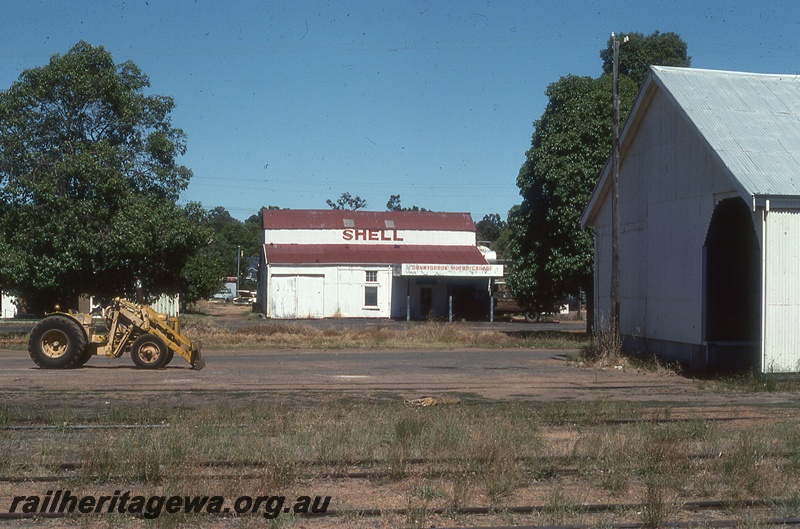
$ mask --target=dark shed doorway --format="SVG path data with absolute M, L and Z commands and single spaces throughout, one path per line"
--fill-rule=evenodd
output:
M 750 209 L 742 198 L 737 197 L 720 201 L 715 207 L 704 244 L 704 332 L 707 345 L 709 367 L 722 370 L 748 369 L 758 366 L 760 334 L 761 294 L 761 251 L 754 227 Z

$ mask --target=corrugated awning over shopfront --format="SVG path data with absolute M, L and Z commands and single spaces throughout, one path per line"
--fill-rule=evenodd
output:
M 378 264 L 395 266 L 395 275 L 410 276 L 454 276 L 495 277 L 502 276 L 502 265 L 490 265 L 476 246 L 400 245 L 328 245 L 268 244 L 264 246 L 267 263 L 287 265 L 296 264 Z

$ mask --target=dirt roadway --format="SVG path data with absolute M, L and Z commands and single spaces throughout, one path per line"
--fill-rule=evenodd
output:
M 568 364 L 564 351 L 530 350 L 370 351 L 257 351 L 211 350 L 203 352 L 208 366 L 200 372 L 191 370 L 178 356 L 169 368 L 156 371 L 136 370 L 129 359 L 93 358 L 85 368 L 67 371 L 37 369 L 25 350 L 0 350 L 3 368 L 0 372 L 0 397 L 46 402 L 52 394 L 84 394 L 98 399 L 126 394 L 193 395 L 201 401 L 203 396 L 255 394 L 292 395 L 364 396 L 382 394 L 408 398 L 426 395 L 468 395 L 490 399 L 569 400 L 626 400 L 680 408 L 711 407 L 722 413 L 744 408 L 778 408 L 783 413 L 800 415 L 800 393 L 749 393 L 727 390 L 713 383 L 666 374 L 578 368 Z

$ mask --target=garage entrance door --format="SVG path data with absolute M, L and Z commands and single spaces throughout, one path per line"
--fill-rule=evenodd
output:
M 324 300 L 323 295 L 324 275 L 272 275 L 271 280 L 270 305 L 270 317 L 278 319 L 314 319 L 324 317 Z

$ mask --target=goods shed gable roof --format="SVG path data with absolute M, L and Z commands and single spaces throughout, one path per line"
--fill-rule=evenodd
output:
M 755 208 L 764 206 L 767 200 L 782 207 L 800 207 L 800 76 L 794 75 L 760 74 L 671 67 L 652 66 L 626 123 L 620 139 L 622 157 L 630 136 L 635 134 L 655 90 L 661 90 L 674 105 L 676 110 L 684 115 L 748 204 Z M 582 220 L 583 225 L 589 224 L 594 212 L 609 190 L 611 161 L 606 164 Z
M 652 67 L 653 80 L 668 93 L 693 124 L 730 173 L 750 196 L 800 196 L 800 75 L 775 75 L 658 67 Z

